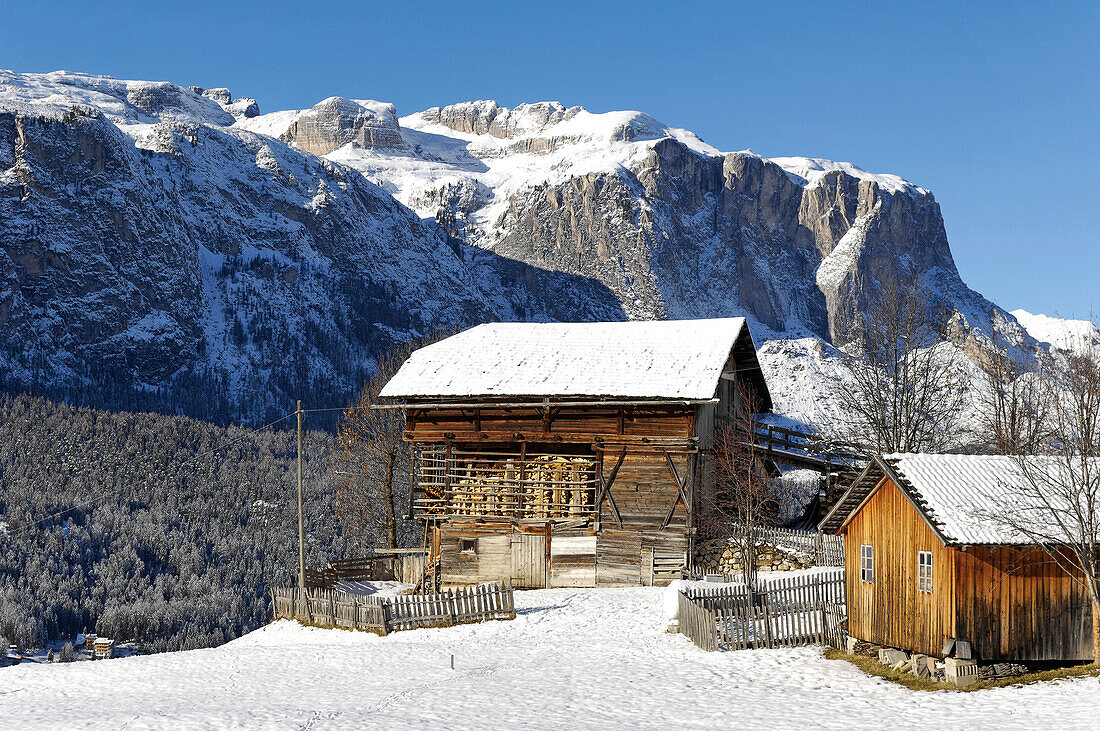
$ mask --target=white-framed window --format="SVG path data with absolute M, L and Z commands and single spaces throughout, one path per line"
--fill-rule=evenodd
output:
M 863 582 L 871 583 L 874 579 L 874 549 L 872 545 L 863 544 L 860 548 L 860 575 Z
M 918 551 L 918 590 L 921 592 L 931 593 L 933 585 L 933 555 L 931 551 Z

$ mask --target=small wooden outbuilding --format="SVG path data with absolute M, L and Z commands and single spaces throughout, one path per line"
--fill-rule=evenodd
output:
M 968 642 L 978 660 L 989 661 L 1082 661 L 1092 659 L 1092 606 L 1086 588 L 1063 571 L 1043 549 L 988 516 L 995 515 L 997 495 L 1010 501 L 1023 480 L 1015 458 L 998 456 L 918 454 L 895 454 L 874 458 L 821 523 L 821 530 L 845 536 L 849 636 L 875 644 L 941 657 L 952 640 Z
M 414 446 L 411 513 L 424 522 L 432 566 L 438 561 L 443 584 L 464 584 L 506 579 L 521 587 L 664 584 L 683 575 L 689 561 L 696 522 L 694 506 L 707 489 L 702 455 L 710 445 L 717 425 L 732 420 L 740 411 L 767 412 L 772 407 L 749 329 L 743 317 L 705 320 L 601 323 L 505 323 L 481 325 L 416 351 L 381 392 L 381 397 L 406 410 L 406 437 Z M 754 403 L 741 403 L 742 393 L 751 393 Z

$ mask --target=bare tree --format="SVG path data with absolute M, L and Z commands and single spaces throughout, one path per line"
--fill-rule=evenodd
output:
M 899 284 L 888 284 L 862 317 L 854 339 L 844 347 L 844 376 L 835 384 L 835 398 L 847 417 L 847 422 L 841 425 L 837 440 L 876 453 L 947 451 L 955 447 L 960 439 L 960 418 L 963 408 L 967 382 L 957 349 L 947 342 L 949 309 L 916 281 Z
M 347 407 L 339 426 L 334 454 L 332 472 L 337 484 L 337 512 L 348 533 L 357 537 L 360 545 L 381 543 L 383 547 L 393 548 L 413 540 L 412 526 L 405 519 L 408 504 L 411 463 L 411 447 L 404 439 L 405 419 L 403 410 L 371 408 L 380 404 L 378 394 L 414 350 L 442 336 L 432 336 L 423 340 L 397 345 L 376 357 L 374 372 L 364 385 L 355 401 Z
M 1094 345 L 1080 352 L 1069 354 L 1044 379 L 1044 395 L 1048 402 L 1052 441 L 1047 456 L 1013 456 L 1020 478 L 992 502 L 999 507 L 984 512 L 982 516 L 1026 538 L 1043 549 L 1052 561 L 1086 590 L 1092 602 L 1094 659 L 1100 663 L 1100 346 Z
M 758 555 L 758 531 L 773 522 L 777 507 L 765 462 L 759 455 L 757 421 L 751 405 L 756 403 L 756 397 L 751 388 L 739 383 L 737 387 L 737 401 L 745 407 L 736 409 L 732 421 L 718 425 L 708 459 L 713 488 L 705 495 L 700 510 L 700 527 L 704 535 L 723 536 L 733 526 L 733 542 L 740 554 L 741 572 L 751 587 L 756 574 Z
M 1047 423 L 1049 408 L 1043 385 L 1042 354 L 1039 350 L 1031 351 L 1011 343 L 998 319 L 994 318 L 992 341 L 984 366 L 986 386 L 980 395 L 981 422 L 994 453 L 1009 455 L 1038 454 L 1048 446 L 1050 436 Z

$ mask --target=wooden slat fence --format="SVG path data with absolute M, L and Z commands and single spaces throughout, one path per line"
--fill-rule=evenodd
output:
M 694 601 L 682 592 L 678 595 L 680 632 L 690 638 L 697 646 L 706 651 L 715 651 L 719 649 L 716 629 L 717 621 L 715 613 L 705 608 L 701 602 Z
M 323 569 L 305 569 L 306 587 L 325 589 L 341 588 L 341 584 L 361 582 L 394 580 L 409 584 L 416 584 L 424 573 L 428 551 L 422 548 L 414 549 L 378 549 L 364 556 L 348 559 L 332 561 Z
M 497 619 L 515 619 L 514 595 L 511 587 L 497 584 L 484 584 L 479 586 L 465 587 L 434 594 L 420 594 L 377 597 L 360 595 L 340 590 L 316 588 L 276 588 L 271 590 L 275 619 L 294 619 L 322 626 L 371 631 L 382 634 L 421 627 L 451 626 Z
M 828 644 L 838 647 L 844 647 L 845 619 L 844 580 L 842 573 L 835 576 L 807 576 L 782 578 L 751 587 L 743 583 L 703 587 L 688 587 L 680 592 L 680 631 L 691 638 L 696 645 L 705 650 L 789 647 L 811 644 Z

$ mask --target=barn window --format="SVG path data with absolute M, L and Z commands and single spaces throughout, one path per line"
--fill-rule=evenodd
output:
M 918 551 L 918 590 L 922 592 L 931 593 L 933 584 L 933 554 L 929 551 Z
M 459 538 L 459 549 L 460 553 L 469 554 L 476 554 L 476 538 Z
M 860 569 L 861 581 L 869 583 L 874 581 L 874 551 L 873 546 L 864 544 L 860 548 Z

